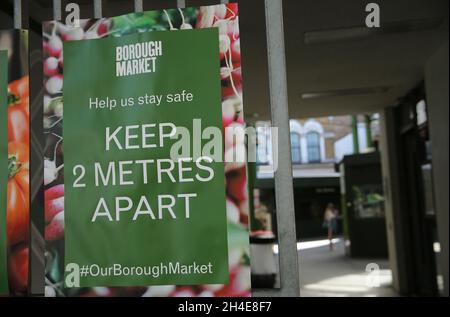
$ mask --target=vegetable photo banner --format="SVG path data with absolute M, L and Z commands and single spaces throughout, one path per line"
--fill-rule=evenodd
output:
M 244 126 L 242 103 L 242 84 L 237 4 L 132 13 L 112 18 L 83 20 L 77 28 L 54 21 L 43 23 L 45 88 L 44 105 L 44 124 L 47 146 L 44 168 L 46 239 L 46 296 L 251 296 L 248 227 L 248 203 L 246 162 L 223 162 L 223 151 L 233 151 L 244 146 L 243 141 L 221 132 L 228 126 Z
M 28 60 L 28 32 L 23 30 L 5 30 L 0 32 L 0 45 L 1 57 L 0 74 L 1 80 L 0 87 L 2 116 L 0 126 L 0 151 L 1 155 L 0 164 L 2 168 L 0 174 L 0 182 L 1 186 L 0 201 L 0 295 L 27 296 L 29 277 L 29 233 L 30 229 L 29 178 L 29 93 Z
M 7 225 L 6 223 L 7 217 L 6 211 L 7 207 L 6 201 L 7 193 L 8 169 L 8 155 L 7 140 L 8 136 L 7 119 L 7 84 L 8 66 L 7 51 L 0 51 L 0 109 L 1 113 L 0 120 L 0 197 L 0 294 L 5 294 L 9 292 L 7 269 L 7 233 L 6 235 Z

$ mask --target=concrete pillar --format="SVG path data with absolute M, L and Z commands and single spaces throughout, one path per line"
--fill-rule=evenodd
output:
M 53 19 L 56 21 L 61 21 L 62 19 L 62 0 L 53 0 Z
M 406 244 L 404 240 L 403 227 L 401 216 L 401 204 L 400 199 L 401 195 L 400 188 L 400 178 L 399 171 L 401 167 L 397 153 L 398 143 L 396 132 L 394 113 L 395 108 L 389 107 L 380 111 L 380 146 L 383 186 L 385 198 L 385 213 L 389 259 L 390 267 L 392 271 L 393 279 L 393 286 L 396 291 L 400 293 L 405 293 L 408 289 L 408 282 L 406 256 L 404 247 Z
M 279 250 L 279 260 L 281 289 L 254 290 L 253 295 L 257 297 L 262 296 L 275 296 L 294 297 L 300 295 L 298 259 L 295 222 L 294 205 L 290 135 L 287 86 L 283 19 L 282 0 L 265 0 L 266 26 L 268 49 L 269 82 L 272 125 L 278 129 L 278 139 L 272 142 L 278 141 L 278 153 L 278 168 L 275 172 L 275 188 L 276 208 Z
M 143 0 L 134 0 L 135 12 L 142 12 L 143 10 Z
M 449 248 L 449 140 L 449 70 L 449 44 L 447 40 L 427 62 L 425 66 L 425 81 L 428 109 L 429 128 L 431 144 L 433 182 L 436 218 L 438 233 L 441 249 L 438 260 L 444 279 L 444 296 L 449 296 L 449 258 L 448 254 Z
M 14 28 L 17 29 L 21 29 L 22 27 L 22 0 L 14 0 Z
M 103 12 L 102 8 L 103 4 L 103 0 L 94 0 L 94 18 L 99 19 L 103 17 Z
M 177 0 L 177 7 L 180 8 L 184 8 L 186 7 L 186 3 L 185 0 Z

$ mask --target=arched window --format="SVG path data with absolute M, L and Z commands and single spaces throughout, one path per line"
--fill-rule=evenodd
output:
M 300 140 L 300 136 L 299 134 L 295 132 L 291 132 L 290 136 L 291 138 L 291 144 L 292 162 L 295 164 L 300 164 L 301 162 L 301 151 Z
M 308 162 L 311 163 L 316 163 L 321 161 L 320 150 L 320 137 L 319 133 L 315 132 L 308 132 L 306 135 L 307 150 L 308 156 Z

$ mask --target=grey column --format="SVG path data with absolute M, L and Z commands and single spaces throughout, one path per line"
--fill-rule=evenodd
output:
M 142 12 L 143 10 L 143 0 L 134 0 L 135 12 Z
M 21 29 L 22 27 L 22 0 L 14 0 L 14 28 L 17 29 Z
M 53 19 L 57 21 L 60 21 L 62 18 L 62 7 L 61 0 L 53 0 Z
M 103 0 L 94 0 L 94 18 L 98 19 L 103 17 L 102 10 Z
M 438 262 L 443 276 L 444 284 L 443 296 L 449 296 L 449 194 L 449 149 L 448 145 L 449 127 L 449 92 L 448 88 L 449 82 L 449 42 L 447 40 L 426 63 L 425 70 L 425 82 L 428 105 L 429 126 L 431 145 L 434 199 L 438 236 L 441 251 L 438 256 Z
M 295 222 L 293 186 L 289 122 L 286 67 L 285 54 L 282 0 L 265 0 L 266 26 L 268 50 L 268 61 L 272 125 L 278 129 L 278 140 L 271 140 L 278 145 L 273 147 L 275 150 L 278 146 L 278 168 L 275 172 L 276 211 L 279 249 L 280 280 L 281 288 L 268 290 L 254 290 L 254 296 L 284 296 L 295 297 L 300 295 L 298 259 Z
M 388 107 L 380 110 L 380 147 L 383 188 L 385 199 L 385 212 L 387 239 L 389 258 L 389 265 L 392 272 L 392 280 L 393 288 L 400 294 L 407 292 L 409 288 L 409 281 L 407 273 L 407 268 L 409 264 L 406 261 L 406 255 L 404 246 L 406 245 L 405 236 L 405 225 L 401 213 L 401 185 L 400 175 L 401 163 L 399 159 L 398 152 L 399 145 L 396 137 L 396 123 L 394 114 L 395 110 L 394 107 Z

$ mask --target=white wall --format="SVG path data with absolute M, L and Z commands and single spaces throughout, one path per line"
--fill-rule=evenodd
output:
M 353 146 L 353 136 L 351 132 L 334 143 L 334 149 L 336 161 L 338 162 L 346 155 L 353 154 L 354 151 Z M 358 123 L 358 134 L 359 146 L 360 152 L 364 152 L 367 147 L 366 130 L 365 123 Z

